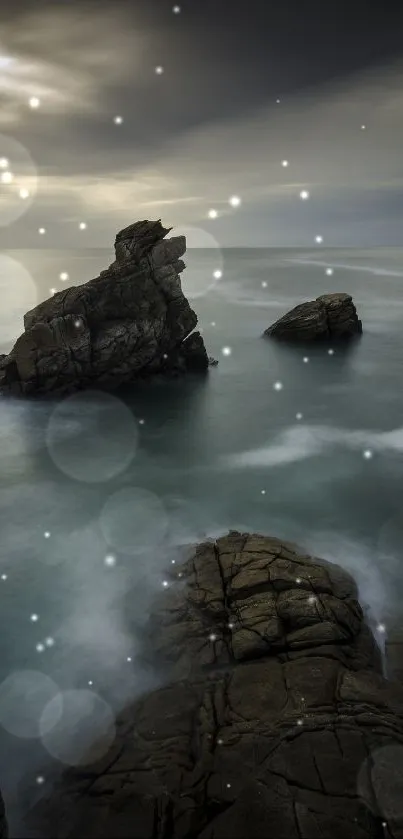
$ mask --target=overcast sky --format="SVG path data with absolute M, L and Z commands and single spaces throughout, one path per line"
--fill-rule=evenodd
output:
M 0 10 L 0 149 L 1 177 L 10 170 L 14 180 L 0 183 L 0 247 L 5 248 L 78 248 L 111 246 L 117 230 L 136 220 L 161 218 L 165 226 L 198 228 L 189 244 L 208 244 L 211 234 L 221 246 L 313 246 L 317 235 L 324 237 L 322 247 L 400 245 L 403 217 L 403 3 L 352 0 L 183 0 L 175 14 L 171 0 L 94 1 L 54 0 L 50 3 L 14 1 Z M 238 207 L 231 206 L 228 199 L 235 194 L 242 200 Z M 30 97 L 38 97 L 39 107 L 30 108 Z M 301 190 L 309 191 L 309 200 L 300 199 Z M 20 189 L 30 192 L 27 198 L 20 197 Z

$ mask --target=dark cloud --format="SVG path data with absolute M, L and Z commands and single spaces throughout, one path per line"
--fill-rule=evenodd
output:
M 0 154 L 9 157 L 14 176 L 13 184 L 0 184 L 0 244 L 4 247 L 78 247 L 103 245 L 120 227 L 138 217 L 162 217 L 167 225 L 194 225 L 212 233 L 222 247 L 233 244 L 310 245 L 319 231 L 328 245 L 393 243 L 401 213 L 401 150 L 403 138 L 402 66 L 398 54 L 403 10 L 393 3 L 295 2 L 183 0 L 180 14 L 173 15 L 171 2 L 80 2 L 24 3 L 17 0 L 1 13 L 1 73 Z M 241 208 L 233 209 L 227 202 L 233 192 L 242 196 Z M 31 110 L 27 102 L 32 95 L 40 98 L 40 107 Z M 17 194 L 22 185 L 31 195 L 23 204 Z M 310 201 L 300 202 L 300 189 L 310 190 Z M 83 218 L 89 223 L 84 235 L 77 226 Z M 218 210 L 215 222 L 207 217 L 210 208 Z M 112 122 L 115 115 L 124 117 L 122 126 Z M 156 76 L 155 66 L 162 65 L 165 73 Z M 40 226 L 47 228 L 46 237 L 37 235 Z

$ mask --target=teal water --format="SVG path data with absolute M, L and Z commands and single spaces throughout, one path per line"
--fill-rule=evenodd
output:
M 89 700 L 70 705 L 56 726 L 41 736 L 40 718 L 59 690 L 90 690 L 106 700 L 112 712 L 158 680 L 158 673 L 144 669 L 137 658 L 151 596 L 160 590 L 177 557 L 177 546 L 233 528 L 256 530 L 298 542 L 312 552 L 337 561 L 352 571 L 375 624 L 380 620 L 387 628 L 400 620 L 403 591 L 402 557 L 403 437 L 403 249 L 364 251 L 247 250 L 189 252 L 181 284 L 198 314 L 208 352 L 220 360 L 207 377 L 147 383 L 118 398 L 82 395 L 58 404 L 2 402 L 0 432 L 0 598 L 0 675 L 0 717 L 8 758 L 0 764 L 0 784 L 19 816 L 52 778 L 62 758 L 74 763 L 80 750 L 65 752 L 73 729 L 82 733 L 81 712 Z M 365 330 L 362 339 L 348 352 L 315 348 L 307 353 L 260 339 L 263 329 L 296 304 L 332 290 L 352 293 Z M 16 286 L 8 298 L 10 311 L 1 310 L 0 331 L 5 351 L 18 324 L 27 288 L 39 300 L 48 296 L 50 287 L 63 288 L 58 273 L 68 271 L 70 283 L 88 280 L 113 259 L 109 252 L 74 253 L 16 252 L 9 256 L 27 270 L 29 278 L 16 268 Z M 21 684 L 37 694 L 23 737 Z M 100 705 L 88 737 L 103 723 L 105 708 Z

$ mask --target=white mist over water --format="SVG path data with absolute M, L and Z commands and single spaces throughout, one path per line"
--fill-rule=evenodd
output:
M 100 733 L 107 745 L 115 716 L 128 701 L 160 684 L 161 674 L 141 661 L 142 639 L 153 597 L 164 594 L 164 582 L 180 560 L 182 546 L 235 529 L 259 531 L 295 542 L 316 555 L 337 562 L 353 574 L 374 626 L 383 621 L 387 629 L 397 620 L 403 591 L 400 500 L 403 487 L 403 394 L 401 386 L 403 335 L 399 322 L 403 290 L 396 274 L 403 265 L 403 254 L 367 255 L 371 271 L 346 269 L 364 256 L 322 251 L 324 265 L 290 264 L 285 259 L 303 260 L 308 255 L 249 250 L 221 254 L 223 275 L 209 292 L 211 260 L 203 263 L 203 255 L 189 280 L 182 274 L 183 290 L 189 282 L 209 354 L 221 360 L 206 380 L 188 379 L 142 385 L 122 400 L 85 394 L 58 404 L 2 400 L 0 431 L 0 623 L 0 711 L 6 759 L 0 757 L 0 777 L 8 809 L 22 818 L 33 795 L 41 795 L 64 765 L 59 758 L 79 760 L 78 743 L 87 749 L 90 741 L 79 736 L 91 710 L 90 740 Z M 348 353 L 313 348 L 304 364 L 302 351 L 261 340 L 263 329 L 293 306 L 331 290 L 351 292 L 365 326 L 362 340 Z M 78 268 L 71 256 L 51 254 L 51 267 L 38 266 L 38 299 L 44 299 L 62 270 L 77 278 Z M 31 706 L 35 738 L 22 738 L 18 733 L 27 685 L 37 698 Z M 85 281 L 111 260 L 95 255 L 97 270 L 86 269 Z M 74 729 L 74 753 L 64 751 Z M 325 275 L 325 265 L 334 264 L 334 275 Z M 389 274 L 374 273 L 387 267 Z
M 291 427 L 283 431 L 274 442 L 265 447 L 235 454 L 226 458 L 224 462 L 228 468 L 236 469 L 250 467 L 267 468 L 310 458 L 338 447 L 346 448 L 359 453 L 366 459 L 371 459 L 375 453 L 390 452 L 402 457 L 402 471 L 403 469 L 403 427 L 387 432 L 378 432 L 359 430 L 351 430 L 321 426 L 300 425 Z

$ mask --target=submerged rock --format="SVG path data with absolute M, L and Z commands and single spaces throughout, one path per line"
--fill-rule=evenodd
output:
M 163 676 L 164 686 L 133 703 L 119 717 L 115 745 L 99 763 L 69 771 L 53 794 L 36 809 L 34 822 L 43 836 L 132 839 L 268 839 L 342 839 L 374 839 L 403 836 L 403 689 L 382 677 L 381 654 L 365 621 L 353 578 L 338 566 L 306 555 L 293 545 L 274 538 L 233 532 L 225 537 L 199 545 L 185 563 L 165 572 L 171 583 L 150 619 L 147 644 L 149 659 Z
M 273 337 L 279 340 L 298 342 L 321 340 L 332 340 L 349 339 L 362 333 L 362 324 L 358 317 L 355 306 L 350 295 L 343 293 L 323 294 L 314 301 L 306 302 L 297 306 L 277 321 L 264 332 L 265 336 Z
M 182 292 L 179 274 L 185 267 L 182 257 L 186 249 L 186 237 L 164 238 L 169 231 L 160 222 L 140 221 L 118 232 L 115 243 L 115 261 L 96 278 L 82 285 L 62 290 L 27 313 L 24 318 L 25 331 L 18 339 L 9 355 L 0 358 L 0 391 L 18 395 L 30 395 L 68 392 L 89 387 L 100 387 L 109 390 L 159 372 L 207 371 L 209 364 L 201 333 L 193 333 L 198 319 Z

